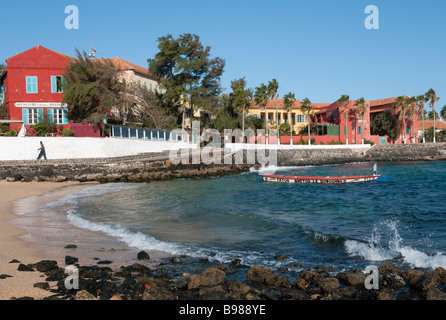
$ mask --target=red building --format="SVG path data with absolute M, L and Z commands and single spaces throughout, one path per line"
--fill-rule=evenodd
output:
M 24 123 L 28 129 L 31 125 L 45 122 L 52 123 L 66 127 L 69 127 L 68 114 L 68 106 L 62 104 L 63 94 L 63 75 L 66 68 L 72 58 L 63 54 L 53 51 L 41 46 L 37 46 L 31 49 L 7 59 L 7 69 L 0 75 L 1 99 L 0 101 L 7 106 L 7 114 L 3 116 L 2 122 L 11 124 L 9 129 L 19 131 Z
M 322 125 L 336 124 L 337 128 L 336 132 L 330 134 L 333 136 L 338 136 L 338 141 L 343 143 L 356 144 L 361 144 L 363 139 L 365 141 L 370 141 L 376 144 L 385 144 L 390 142 L 387 136 L 380 136 L 373 131 L 371 124 L 377 115 L 389 109 L 393 115 L 397 114 L 397 110 L 395 110 L 394 103 L 397 98 L 389 98 L 369 101 L 364 101 L 365 106 L 367 107 L 363 116 L 359 115 L 356 111 L 355 100 L 349 100 L 345 107 L 340 105 L 336 102 L 321 108 L 315 113 L 315 122 Z M 418 137 L 417 131 L 418 123 L 418 117 L 416 113 L 412 116 L 406 115 L 405 129 L 401 121 L 401 135 L 393 142 L 398 143 L 404 143 L 404 138 L 406 143 L 418 143 Z

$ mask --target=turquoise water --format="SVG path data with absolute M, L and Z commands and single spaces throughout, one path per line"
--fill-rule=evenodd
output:
M 72 205 L 68 211 L 68 221 L 75 226 L 114 238 L 137 250 L 158 250 L 188 258 L 207 258 L 212 261 L 227 262 L 239 257 L 245 265 L 263 265 L 271 267 L 280 267 L 295 262 L 306 268 L 322 265 L 338 271 L 354 268 L 362 268 L 371 264 L 378 266 L 390 262 L 405 267 L 433 268 L 446 265 L 446 162 L 415 162 L 409 163 L 380 163 L 377 170 L 384 176 L 396 176 L 391 179 L 381 182 L 343 185 L 271 184 L 259 181 L 260 174 L 275 172 L 281 174 L 316 175 L 344 175 L 367 174 L 372 171 L 373 163 L 361 163 L 315 167 L 296 167 L 266 168 L 239 175 L 218 178 L 156 182 L 145 184 L 110 184 L 91 187 L 68 197 Z M 281 262 L 273 258 L 279 253 L 290 258 Z

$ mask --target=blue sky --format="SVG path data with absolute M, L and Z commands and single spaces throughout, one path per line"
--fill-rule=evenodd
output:
M 307 97 L 314 103 L 334 102 L 343 94 L 349 94 L 352 100 L 363 97 L 369 100 L 392 97 L 406 94 L 413 95 L 421 94 L 432 88 L 443 98 L 437 104 L 436 111 L 446 104 L 446 1 L 440 0 L 314 0 L 310 1 L 290 0 L 265 1 L 261 0 L 199 0 L 181 1 L 173 0 L 153 1 L 149 0 L 107 1 L 64 0 L 22 1 L 3 1 L 1 6 L 3 30 L 1 36 L 0 61 L 39 44 L 51 49 L 73 56 L 76 48 L 89 51 L 92 44 L 97 48 L 97 57 L 119 57 L 147 68 L 147 60 L 157 54 L 157 38 L 171 33 L 175 37 L 186 32 L 199 35 L 203 44 L 211 46 L 211 54 L 226 59 L 226 66 L 222 81 L 224 87 L 229 89 L 231 80 L 245 76 L 249 87 L 253 88 L 274 78 L 278 79 L 280 97 L 291 91 L 300 99 Z M 68 15 L 64 13 L 66 5 L 76 5 L 79 9 L 79 30 L 66 30 L 64 23 Z M 379 30 L 367 30 L 363 24 L 368 15 L 364 11 L 367 5 L 376 5 L 379 10 Z

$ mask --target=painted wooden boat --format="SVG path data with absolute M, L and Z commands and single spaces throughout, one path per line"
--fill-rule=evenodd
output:
M 381 176 L 377 174 L 373 174 L 369 175 L 349 176 L 304 176 L 282 175 L 262 175 L 263 182 L 286 183 L 300 183 L 323 184 L 338 184 L 357 183 L 377 181 Z

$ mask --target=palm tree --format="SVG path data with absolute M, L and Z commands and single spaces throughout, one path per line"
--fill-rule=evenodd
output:
M 311 145 L 311 141 L 310 124 L 310 114 L 312 113 L 313 109 L 313 107 L 310 100 L 307 98 L 306 98 L 302 101 L 301 106 L 301 111 L 308 116 L 308 144 Z
M 446 105 L 444 106 L 443 107 L 440 112 L 440 114 L 444 121 L 446 121 Z
M 234 88 L 234 90 L 230 95 L 232 105 L 233 109 L 237 112 L 242 113 L 242 132 L 246 131 L 245 130 L 245 114 L 248 112 L 251 105 L 252 99 L 253 94 L 251 89 L 245 89 L 244 84 L 243 86 L 239 86 Z
M 418 101 L 416 97 L 406 97 L 407 110 L 406 113 L 408 117 L 409 120 L 413 120 L 414 116 L 417 112 L 417 107 L 418 109 L 417 102 Z M 416 130 L 417 130 L 414 126 L 414 121 L 412 121 L 412 127 L 411 134 L 413 138 L 411 143 L 415 143 L 415 138 Z
M 294 144 L 293 143 L 293 118 L 291 117 L 291 113 L 295 106 L 295 94 L 291 92 L 290 92 L 284 96 L 284 108 L 287 112 L 288 111 L 289 116 L 290 130 L 290 145 Z
M 268 84 L 268 94 L 270 99 L 275 99 L 276 101 L 276 114 L 275 119 L 277 132 L 278 138 L 278 144 L 280 144 L 279 128 L 278 111 L 278 107 L 277 94 L 279 86 L 279 85 L 276 79 L 272 79 Z
M 337 100 L 337 102 L 339 106 L 339 125 L 340 127 L 341 119 L 340 121 L 341 114 L 343 114 L 346 110 L 347 112 L 347 118 L 346 127 L 347 131 L 346 132 L 346 143 L 348 146 L 348 112 L 347 108 L 349 104 L 349 100 L 350 98 L 348 95 L 344 94 Z M 341 134 L 341 129 L 340 132 L 339 134 Z
M 255 92 L 254 97 L 256 103 L 260 108 L 264 110 L 265 114 L 265 143 L 268 144 L 268 120 L 267 111 L 266 107 L 269 100 L 268 89 L 266 85 L 262 83 L 260 86 L 255 88 Z
M 403 124 L 403 143 L 406 143 L 406 127 L 405 122 L 406 124 L 406 119 L 407 105 L 405 96 L 400 96 L 394 101 L 393 106 L 394 104 L 394 109 L 397 110 L 399 119 Z
M 437 97 L 435 91 L 431 88 L 425 95 L 425 102 L 430 101 L 430 106 L 432 110 L 433 114 L 433 143 L 436 143 L 435 120 L 435 103 L 439 101 L 441 97 Z
M 422 129 L 423 139 L 423 143 L 425 143 L 425 132 L 424 128 L 425 112 L 425 97 L 424 95 L 420 95 L 416 98 L 418 102 L 418 115 L 420 115 L 421 113 L 422 119 Z
M 359 115 L 362 120 L 364 120 L 364 116 L 368 108 L 368 106 L 365 102 L 365 98 L 361 98 L 357 100 L 356 101 L 354 104 L 356 114 Z M 364 130 L 364 126 L 362 126 L 362 132 L 361 130 L 362 138 L 362 144 L 364 144 L 364 134 L 363 136 Z M 364 121 L 363 122 L 364 124 Z

